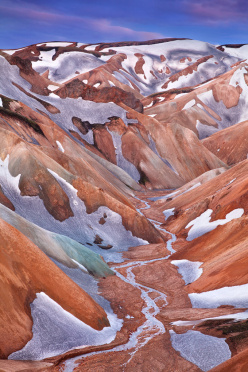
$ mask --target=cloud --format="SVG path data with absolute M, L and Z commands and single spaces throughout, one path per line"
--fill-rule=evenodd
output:
M 247 22 L 248 10 L 247 4 L 247 0 L 217 0 L 183 0 L 183 5 L 185 12 L 191 16 L 196 22 L 203 22 L 207 24 L 218 23 L 227 24 L 235 22 Z
M 28 3 L 22 3 L 21 7 L 19 2 L 19 6 L 6 5 L 0 5 L 0 12 L 16 17 L 23 20 L 29 20 L 37 22 L 47 24 L 51 23 L 51 21 L 54 25 L 65 24 L 70 25 L 75 28 L 82 29 L 82 28 L 91 31 L 100 32 L 99 39 L 101 39 L 107 36 L 111 37 L 111 35 L 116 37 L 140 40 L 145 40 L 165 37 L 160 33 L 145 31 L 141 31 L 126 27 L 112 24 L 111 20 L 99 18 L 91 18 L 60 13 L 55 12 L 45 11 L 36 7 L 35 9 L 31 9 L 24 5 Z
M 87 20 L 88 25 L 89 25 L 94 29 L 107 34 L 114 34 L 120 36 L 124 36 L 136 38 L 138 40 L 145 40 L 158 38 L 162 38 L 164 37 L 162 34 L 154 32 L 142 31 L 133 30 L 133 29 L 121 26 L 117 26 L 112 24 L 109 20 L 105 19 L 100 19 L 94 20 L 90 19 L 92 20 Z

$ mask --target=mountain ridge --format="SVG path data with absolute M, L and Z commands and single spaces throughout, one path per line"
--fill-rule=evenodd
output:
M 103 370 L 138 370 L 179 371 L 220 370 L 230 363 L 240 363 L 247 347 L 246 245 L 247 241 L 247 162 L 248 146 L 245 135 L 248 116 L 248 44 L 214 45 L 205 42 L 188 39 L 168 38 L 141 42 L 123 42 L 88 44 L 56 41 L 40 43 L 17 49 L 0 49 L 0 214 L 2 235 L 0 274 L 2 297 L 2 312 L 1 327 L 5 336 L 0 339 L 0 369 L 14 371 L 32 361 L 42 361 L 30 368 L 52 371 L 94 370 L 100 365 Z

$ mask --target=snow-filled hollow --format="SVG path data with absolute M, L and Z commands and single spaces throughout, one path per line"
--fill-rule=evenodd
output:
M 189 284 L 195 281 L 200 277 L 203 272 L 203 269 L 199 267 L 202 265 L 202 262 L 195 261 L 197 262 L 190 261 L 186 259 L 181 259 L 183 260 L 175 260 L 171 261 L 172 264 L 178 267 L 178 272 L 182 277 L 185 282 L 185 285 Z
M 118 319 L 116 315 L 109 313 L 107 315 L 110 323 L 110 327 L 105 327 L 102 331 L 97 331 L 74 316 L 65 310 L 56 302 L 43 292 L 36 294 L 36 298 L 31 305 L 31 312 L 33 320 L 33 325 L 32 329 L 33 335 L 32 339 L 22 349 L 11 354 L 8 359 L 21 360 L 39 360 L 61 354 L 71 349 L 91 345 L 99 345 L 109 343 L 114 340 L 117 331 L 121 330 L 122 320 Z
M 169 217 L 174 215 L 175 208 L 170 208 L 172 209 L 167 209 L 163 211 L 164 217 L 165 215 L 165 219 L 166 221 Z

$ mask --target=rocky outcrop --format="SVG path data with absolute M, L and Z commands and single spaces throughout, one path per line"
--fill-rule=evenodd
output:
M 120 88 L 116 87 L 105 87 L 101 89 L 96 88 L 88 85 L 84 83 L 79 79 L 75 79 L 70 82 L 64 85 L 64 87 L 59 89 L 55 92 L 57 95 L 63 99 L 67 97 L 74 98 L 82 97 L 84 100 L 88 100 L 96 102 L 113 102 L 117 104 L 122 102 L 128 106 L 142 113 L 143 107 L 140 101 L 135 97 L 133 93 L 129 93 Z

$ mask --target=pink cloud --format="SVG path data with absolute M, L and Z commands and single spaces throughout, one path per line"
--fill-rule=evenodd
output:
M 31 9 L 24 6 L 6 6 L 0 5 L 0 11 L 9 14 L 17 16 L 23 19 L 30 19 L 34 21 L 42 23 L 46 23 L 50 22 L 59 23 L 63 22 L 68 23 L 77 24 L 77 27 L 81 27 L 104 34 L 104 35 L 99 34 L 99 40 L 103 37 L 109 36 L 113 35 L 121 37 L 127 37 L 132 38 L 138 40 L 144 40 L 160 38 L 164 37 L 162 34 L 154 32 L 142 31 L 138 31 L 127 27 L 114 25 L 107 19 L 95 19 L 84 17 L 51 12 L 38 9 Z
M 139 40 L 144 40 L 157 38 L 161 38 L 165 37 L 161 34 L 155 32 L 139 31 L 134 30 L 126 27 L 113 25 L 109 20 L 105 19 L 98 19 L 94 20 L 87 20 L 88 24 L 89 24 L 96 30 L 98 30 L 104 33 L 125 36 L 133 37 Z
M 245 0 L 218 0 L 220 1 L 212 0 L 184 0 L 183 3 L 185 9 L 187 13 L 194 17 L 194 20 L 211 24 L 219 22 L 223 23 L 227 23 L 235 21 L 239 21 L 242 22 L 247 20 L 248 12 L 248 8 Z

